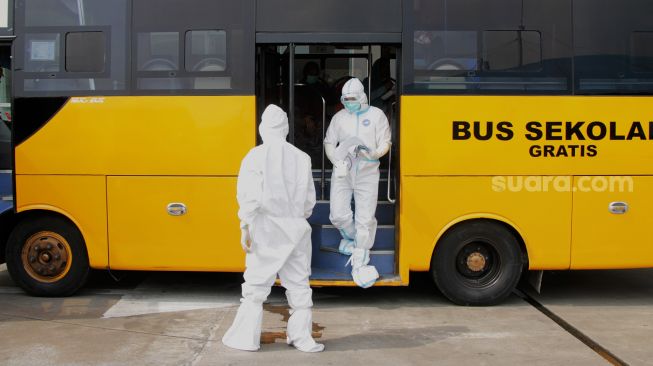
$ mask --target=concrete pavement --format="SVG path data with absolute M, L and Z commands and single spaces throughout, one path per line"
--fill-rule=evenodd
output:
M 275 288 L 265 307 L 262 350 L 256 353 L 233 351 L 223 346 L 220 340 L 236 313 L 241 275 L 208 273 L 131 273 L 117 285 L 103 273 L 95 273 L 90 283 L 79 295 L 68 298 L 35 298 L 24 295 L 10 280 L 4 266 L 0 266 L 0 364 L 7 365 L 231 365 L 310 364 L 319 365 L 362 364 L 389 365 L 420 364 L 457 365 L 463 364 L 486 365 L 587 365 L 608 364 L 603 358 L 525 301 L 515 295 L 500 306 L 481 308 L 459 307 L 451 304 L 435 290 L 428 276 L 416 273 L 411 280 L 411 286 L 403 288 L 319 288 L 314 290 L 314 335 L 328 347 L 322 354 L 303 354 L 284 344 L 284 333 L 288 310 L 281 288 Z M 544 291 L 537 300 L 631 365 L 653 364 L 653 353 L 648 346 L 652 335 L 653 270 L 642 271 L 553 273 L 545 275 Z

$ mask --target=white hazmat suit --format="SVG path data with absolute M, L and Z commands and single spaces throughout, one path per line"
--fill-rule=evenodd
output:
M 311 170 L 311 157 L 285 141 L 289 130 L 286 112 L 274 105 L 269 105 L 264 112 L 259 129 L 263 144 L 252 149 L 242 161 L 237 186 L 237 197 L 240 207 L 238 214 L 241 221 L 242 245 L 247 252 L 241 303 L 234 321 L 222 340 L 225 345 L 236 349 L 254 351 L 260 349 L 260 343 L 263 303 L 267 298 L 278 275 L 286 292 L 291 311 L 287 329 L 287 341 L 301 351 L 310 352 L 321 352 L 325 346 L 316 343 L 312 337 L 312 291 L 309 285 L 309 278 L 311 271 L 311 228 L 307 221 L 316 203 L 316 195 Z
M 342 90 L 342 101 L 346 108 L 340 111 L 334 116 L 326 133 L 325 150 L 328 157 L 334 165 L 343 165 L 337 154 L 337 146 L 355 137 L 361 141 L 365 147 L 357 152 L 352 151 L 348 158 L 349 174 L 343 177 L 338 176 L 335 169 L 332 175 L 330 203 L 330 219 L 334 226 L 339 229 L 343 237 L 340 247 L 341 254 L 352 254 L 352 277 L 360 287 L 370 287 L 379 276 L 375 268 L 367 265 L 369 261 L 369 251 L 374 244 L 377 226 L 375 215 L 377 204 L 380 173 L 378 159 L 385 155 L 391 147 L 391 133 L 387 117 L 380 109 L 369 105 L 361 82 L 354 78 L 345 83 Z M 352 211 L 351 205 L 352 195 L 355 202 L 355 217 Z

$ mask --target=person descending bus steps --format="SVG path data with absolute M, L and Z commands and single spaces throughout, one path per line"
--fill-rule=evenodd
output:
M 237 197 L 240 207 L 238 214 L 241 221 L 241 244 L 246 252 L 246 264 L 241 303 L 233 323 L 222 339 L 223 344 L 234 349 L 253 351 L 260 349 L 263 303 L 267 298 L 278 274 L 282 286 L 286 288 L 286 294 L 291 311 L 287 329 L 287 343 L 304 352 L 321 352 L 325 345 L 316 343 L 312 336 L 312 291 L 309 285 L 311 258 L 311 228 L 307 221 L 316 203 L 316 195 L 311 172 L 311 162 L 309 156 L 285 141 L 289 130 L 287 114 L 275 105 L 269 105 L 263 113 L 259 130 L 263 144 L 252 149 L 242 161 L 237 184 Z
M 354 77 L 343 86 L 341 101 L 345 108 L 334 116 L 327 131 L 324 143 L 327 156 L 334 166 L 332 177 L 330 201 L 330 219 L 334 226 L 339 229 L 343 238 L 339 246 L 340 254 L 351 255 L 352 275 L 353 279 L 358 286 L 365 288 L 372 286 L 379 277 L 376 267 L 368 265 L 370 252 L 375 240 L 377 225 L 375 215 L 377 203 L 380 174 L 379 169 L 379 159 L 387 153 L 391 146 L 391 132 L 386 115 L 378 108 L 369 105 L 362 83 Z M 352 194 L 355 202 L 355 218 L 351 206 Z M 344 159 L 340 150 L 345 147 L 348 153 Z M 351 147 L 353 140 L 360 145 Z M 343 168 L 347 170 L 347 174 L 340 174 Z

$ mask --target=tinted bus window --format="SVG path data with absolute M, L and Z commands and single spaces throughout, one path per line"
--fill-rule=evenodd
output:
M 201 30 L 197 31 L 190 31 L 186 32 L 185 67 L 186 71 L 193 72 L 201 72 L 222 71 L 226 70 L 226 54 L 227 50 L 226 39 L 226 32 L 215 30 Z
M 404 4 L 404 73 L 405 91 L 409 93 L 530 94 L 571 94 L 571 66 L 572 46 L 571 0 L 498 0 L 494 1 L 474 0 L 406 0 Z
M 99 73 L 103 72 L 105 68 L 106 48 L 106 40 L 103 32 L 71 32 L 66 34 L 66 51 L 65 55 L 66 65 L 66 71 L 71 72 L 86 72 Z
M 653 31 L 647 32 L 633 32 L 632 35 L 630 59 L 631 57 L 631 70 L 636 73 L 653 73 Z
M 537 31 L 520 31 L 487 31 L 483 32 L 483 37 L 482 70 L 491 71 L 513 71 L 517 72 L 524 71 L 539 72 L 542 68 L 541 37 L 541 33 Z
M 137 34 L 137 71 L 171 71 L 179 69 L 179 32 L 143 32 Z
M 581 94 L 646 94 L 653 93 L 653 76 L 650 72 L 653 68 L 653 21 L 653 2 L 646 0 L 604 0 L 599 2 L 591 0 L 574 0 L 575 63 L 575 80 L 577 92 Z
M 128 15 L 128 0 L 88 0 L 80 1 L 58 0 L 26 0 L 18 2 L 16 18 L 18 36 L 16 43 L 16 92 L 18 96 L 56 96 L 106 94 L 123 94 L 128 85 L 127 81 Z
M 253 0 L 236 1 L 226 0 L 141 0 L 134 3 L 134 31 L 138 34 L 133 45 L 137 57 L 134 66 L 135 84 L 136 94 L 254 94 L 254 75 L 255 44 L 254 31 L 255 9 Z

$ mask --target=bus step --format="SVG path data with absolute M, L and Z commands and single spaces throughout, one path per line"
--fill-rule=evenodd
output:
M 314 248 L 316 247 L 323 251 L 331 251 L 338 252 L 338 247 L 342 237 L 338 229 L 330 225 L 322 225 L 320 226 L 313 226 L 313 232 L 312 237 Z M 391 225 L 378 225 L 374 244 L 372 250 L 375 251 L 395 251 L 395 227 Z
M 378 225 L 395 225 L 395 205 L 387 201 L 379 201 L 377 205 L 376 216 Z M 314 225 L 327 225 L 331 224 L 329 217 L 330 210 L 329 207 L 329 201 L 318 201 L 313 211 L 312 216 L 307 220 Z
M 310 281 L 352 281 L 352 286 L 354 286 L 350 268 L 349 267 L 344 269 L 338 270 L 319 268 L 312 268 L 312 273 L 310 277 Z M 395 274 L 384 274 L 377 280 L 377 284 L 388 282 L 395 283 L 400 281 L 400 277 Z
M 312 261 L 312 268 L 318 268 L 338 273 L 342 273 L 348 276 L 344 279 L 351 279 L 351 265 L 346 265 L 350 257 L 336 252 L 328 252 L 322 251 L 314 254 Z M 382 277 L 395 276 L 395 251 L 372 251 L 370 255 L 370 260 L 369 264 L 375 266 L 377 270 Z

